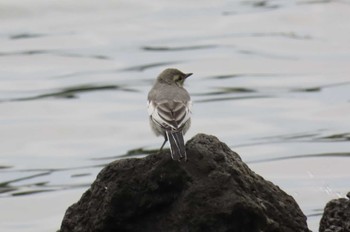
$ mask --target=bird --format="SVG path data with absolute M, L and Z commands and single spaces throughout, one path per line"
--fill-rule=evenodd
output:
M 187 162 L 187 156 L 184 141 L 184 135 L 188 130 L 191 124 L 191 107 L 192 105 L 190 95 L 184 87 L 184 83 L 187 78 L 193 74 L 191 73 L 184 73 L 177 69 L 173 68 L 168 68 L 161 72 L 158 76 L 153 86 L 148 94 L 148 111 L 150 124 L 153 131 L 157 136 L 164 136 L 164 141 L 159 151 L 161 151 L 168 140 L 170 144 L 171 158 L 174 160 L 180 160 L 184 158 Z

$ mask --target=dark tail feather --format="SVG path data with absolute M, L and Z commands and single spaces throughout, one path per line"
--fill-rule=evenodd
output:
M 173 132 L 175 131 L 166 131 L 166 135 L 170 144 L 171 154 L 172 159 L 175 160 L 179 160 L 183 158 L 184 157 L 186 161 L 187 159 L 183 135 L 181 131 Z

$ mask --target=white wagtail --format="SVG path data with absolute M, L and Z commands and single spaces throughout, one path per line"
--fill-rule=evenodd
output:
M 158 76 L 154 85 L 148 95 L 148 111 L 150 118 L 151 127 L 157 136 L 163 135 L 165 139 L 160 149 L 160 151 L 168 140 L 170 144 L 171 156 L 173 160 L 179 160 L 183 158 L 187 159 L 183 135 L 186 133 L 190 126 L 191 122 L 190 118 L 191 110 L 191 102 L 189 94 L 184 88 L 183 86 L 185 79 L 193 74 L 189 73 L 186 74 L 176 69 L 166 69 Z

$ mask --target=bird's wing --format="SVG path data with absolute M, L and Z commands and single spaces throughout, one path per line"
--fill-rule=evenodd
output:
M 158 124 L 165 129 L 177 130 L 183 126 L 187 121 L 190 117 L 191 111 L 191 101 L 186 102 L 173 100 L 173 101 L 164 100 L 159 102 L 154 101 L 150 101 L 148 105 L 148 112 L 154 122 Z

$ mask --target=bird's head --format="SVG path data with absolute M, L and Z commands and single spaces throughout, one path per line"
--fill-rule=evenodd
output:
M 192 75 L 192 73 L 184 73 L 178 70 L 179 69 L 168 68 L 170 69 L 166 69 L 158 76 L 157 80 L 162 83 L 166 83 L 171 85 L 175 85 L 174 84 L 180 87 L 183 87 L 184 82 L 186 79 L 188 77 Z

